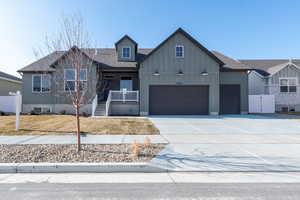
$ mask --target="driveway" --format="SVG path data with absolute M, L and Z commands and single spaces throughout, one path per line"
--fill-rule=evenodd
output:
M 160 131 L 163 137 L 171 143 L 156 158 L 151 161 L 153 165 L 176 171 L 300 171 L 300 121 L 295 119 L 290 119 L 274 118 L 270 116 L 243 115 L 229 115 L 225 116 L 151 116 L 150 119 Z

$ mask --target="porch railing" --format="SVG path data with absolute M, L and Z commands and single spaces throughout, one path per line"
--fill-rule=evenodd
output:
M 92 115 L 94 118 L 95 114 L 98 104 L 98 95 L 96 95 L 93 100 L 92 103 Z
M 109 93 L 106 103 L 106 116 L 110 115 L 109 114 L 110 103 L 113 102 L 139 102 L 139 91 L 130 91 L 124 90 L 118 91 L 114 90 L 110 90 Z

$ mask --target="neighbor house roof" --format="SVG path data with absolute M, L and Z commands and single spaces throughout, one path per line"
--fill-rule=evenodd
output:
M 293 60 L 285 59 L 265 59 L 261 60 L 257 59 L 259 60 L 238 60 L 242 63 L 248 66 L 252 69 L 253 69 L 259 73 L 264 76 L 269 76 L 275 73 L 284 67 L 290 64 L 290 62 L 295 65 L 298 66 L 300 66 L 300 59 L 291 59 Z
M 15 81 L 21 82 L 23 80 L 19 78 L 14 76 L 0 71 L 0 79 L 10 80 Z

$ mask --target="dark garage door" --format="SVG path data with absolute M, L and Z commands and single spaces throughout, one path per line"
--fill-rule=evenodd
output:
M 204 115 L 208 114 L 209 96 L 209 86 L 150 86 L 149 91 L 149 111 L 151 115 Z
M 240 114 L 240 85 L 221 85 L 220 88 L 220 113 L 223 114 Z

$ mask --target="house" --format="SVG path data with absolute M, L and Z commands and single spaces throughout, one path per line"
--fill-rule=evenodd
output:
M 300 59 L 270 59 L 268 60 L 238 60 L 242 63 L 248 66 L 253 69 L 249 75 L 249 94 L 252 95 L 269 94 L 275 96 L 275 110 L 278 112 L 300 112 L 300 92 L 298 87 L 300 79 Z
M 116 42 L 114 48 L 81 49 L 86 55 L 88 59 L 92 59 L 93 65 L 88 69 L 82 71 L 82 80 L 90 90 L 89 94 L 91 101 L 82 108 L 83 111 L 96 116 L 101 115 L 207 115 L 230 114 L 248 114 L 248 66 L 220 54 L 208 50 L 184 30 L 180 28 L 153 49 L 139 48 L 138 43 L 126 35 Z M 23 112 L 34 110 L 41 112 L 53 112 L 58 113 L 62 111 L 74 112 L 71 103 L 66 97 L 66 87 L 74 89 L 74 70 L 61 70 L 61 64 L 58 60 L 67 59 L 66 52 L 54 52 L 19 70 L 23 77 Z M 57 85 L 53 83 L 58 74 L 64 74 L 66 78 Z
M 9 92 L 12 92 L 21 91 L 22 84 L 22 80 L 21 79 L 14 76 L 0 71 L 0 96 L 9 96 Z

